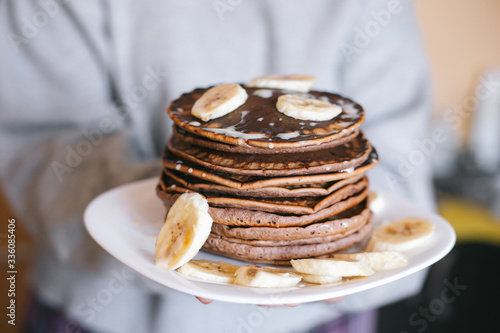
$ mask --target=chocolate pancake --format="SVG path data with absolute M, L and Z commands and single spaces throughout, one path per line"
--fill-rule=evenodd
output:
M 312 214 L 332 205 L 351 196 L 367 188 L 368 184 L 368 180 L 364 178 L 354 184 L 348 185 L 324 197 L 306 197 L 284 198 L 261 198 L 257 199 L 245 197 L 236 197 L 222 196 L 216 193 L 209 193 L 205 194 L 208 204 L 213 207 L 232 208 L 243 208 L 249 210 L 255 210 L 274 213 L 302 215 Z M 164 189 L 159 185 L 157 189 L 159 197 L 164 197 L 168 200 L 174 200 L 167 198 L 192 191 L 172 183 L 167 183 L 168 186 Z
M 203 250 L 250 262 L 289 265 L 290 259 L 328 256 L 332 253 L 350 248 L 369 233 L 371 226 L 368 180 L 363 175 L 379 162 L 377 153 L 359 129 L 364 119 L 364 109 L 353 101 L 336 94 L 314 91 L 303 93 L 282 90 L 243 87 L 249 95 L 244 104 L 228 114 L 205 122 L 191 115 L 192 106 L 208 89 L 195 89 L 172 102 L 167 110 L 174 123 L 174 132 L 163 153 L 163 169 L 156 192 L 168 211 L 182 192 L 197 192 L 205 197 L 209 205 L 209 213 L 213 220 L 211 234 L 203 246 Z M 295 119 L 277 111 L 277 98 L 285 94 L 293 94 L 338 105 L 342 112 L 329 121 L 308 121 Z M 221 101 L 219 96 L 213 101 Z
M 248 241 L 281 242 L 289 242 L 297 240 L 303 241 L 308 239 L 315 240 L 319 238 L 337 236 L 350 231 L 354 231 L 358 229 L 366 223 L 370 217 L 371 213 L 365 202 L 360 204 L 342 213 L 332 217 L 325 221 L 314 223 L 304 227 L 286 227 L 282 228 L 262 227 L 232 227 L 225 225 L 214 223 L 212 226 L 212 233 L 221 237 Z
M 295 148 L 316 145 L 336 140 L 351 134 L 359 128 L 364 119 L 364 111 L 361 106 L 350 100 L 339 95 L 323 92 L 312 91 L 306 94 L 274 89 L 267 89 L 245 88 L 248 95 L 247 101 L 234 111 L 224 116 L 204 122 L 192 115 L 191 110 L 195 102 L 207 89 L 196 89 L 189 93 L 184 94 L 178 99 L 172 102 L 168 109 L 168 113 L 176 125 L 187 132 L 213 140 L 237 146 L 245 146 L 265 148 Z M 295 119 L 287 116 L 277 111 L 276 104 L 278 97 L 285 94 L 292 94 L 304 96 L 309 98 L 325 100 L 342 107 L 342 112 L 332 120 L 311 122 Z
M 255 246 L 277 246 L 300 245 L 315 244 L 331 242 L 345 237 L 349 235 L 354 233 L 363 227 L 367 223 L 367 219 L 351 228 L 333 235 L 329 236 L 308 238 L 291 240 L 278 240 L 274 241 L 264 240 L 247 240 L 236 238 L 232 238 L 219 235 L 212 233 L 212 237 L 218 237 L 233 243 L 244 244 Z
M 292 148 L 279 148 L 275 147 L 271 148 L 266 148 L 254 147 L 246 145 L 241 145 L 237 146 L 215 141 L 192 134 L 174 125 L 173 135 L 179 137 L 180 140 L 189 144 L 223 152 L 250 154 L 279 154 L 292 153 L 294 154 L 317 150 L 332 148 L 346 143 L 352 140 L 358 135 L 358 130 L 348 135 L 337 140 L 327 142 L 317 145 Z
M 364 190 L 351 196 L 345 200 L 341 201 L 312 214 L 306 215 L 284 215 L 238 208 L 227 208 L 209 207 L 209 213 L 215 223 L 233 226 L 260 227 L 266 227 L 266 226 L 278 228 L 293 226 L 304 226 L 316 222 L 323 221 L 348 209 L 360 203 L 367 198 L 369 191 L 367 187 Z M 162 192 L 157 192 L 160 198 L 163 202 L 168 211 L 180 194 L 174 195 L 166 195 Z
M 362 241 L 370 232 L 372 225 L 370 221 L 354 233 L 337 240 L 316 244 L 297 245 L 275 246 L 253 246 L 248 244 L 244 244 L 231 242 L 218 236 L 211 234 L 202 248 L 202 250 L 245 261 L 256 262 L 260 260 L 267 261 L 279 261 L 328 255 L 351 247 L 358 242 Z
M 163 164 L 165 168 L 172 170 L 176 170 L 194 177 L 222 185 L 238 189 L 255 189 L 274 186 L 284 186 L 310 184 L 335 181 L 364 174 L 378 163 L 378 155 L 373 147 L 369 157 L 364 163 L 359 166 L 335 172 L 313 175 L 303 175 L 295 176 L 266 178 L 264 177 L 236 175 L 222 172 L 215 172 L 175 156 L 170 151 L 166 150 L 163 156 Z
M 314 174 L 339 171 L 358 166 L 368 159 L 372 147 L 361 133 L 349 142 L 329 149 L 306 152 L 299 154 L 236 154 L 208 149 L 188 144 L 175 136 L 168 142 L 168 149 L 176 156 L 195 164 L 200 165 L 210 170 L 239 175 L 244 175 L 268 177 L 302 175 Z
M 355 183 L 361 179 L 364 175 L 358 175 L 340 180 L 331 182 L 326 182 L 315 184 L 310 184 L 266 187 L 254 189 L 238 189 L 201 180 L 195 177 L 172 170 L 164 168 L 160 179 L 159 186 L 164 190 L 169 186 L 170 182 L 177 184 L 190 190 L 196 192 L 203 194 L 210 193 L 217 193 L 223 195 L 253 197 L 257 198 L 260 197 L 264 198 L 269 197 L 288 197 L 321 196 L 325 196 L 347 185 Z
M 353 233 L 362 228 L 365 223 L 355 228 L 339 234 L 331 236 L 319 237 L 302 239 L 292 240 L 271 241 L 251 240 L 244 240 L 236 238 L 230 238 L 223 236 L 212 234 L 212 237 L 218 237 L 224 240 L 234 243 L 241 244 L 245 244 L 249 245 L 262 247 L 271 246 L 279 246 L 300 245 L 315 244 L 331 242 L 345 237 Z

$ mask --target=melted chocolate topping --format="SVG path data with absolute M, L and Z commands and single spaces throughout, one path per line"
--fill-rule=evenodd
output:
M 170 105 L 168 112 L 175 123 L 186 131 L 219 141 L 227 141 L 232 144 L 243 145 L 255 143 L 259 146 L 265 143 L 264 147 L 273 148 L 273 144 L 289 144 L 293 146 L 301 146 L 304 141 L 315 140 L 330 137 L 334 140 L 347 135 L 358 129 L 364 119 L 364 111 L 361 106 L 350 100 L 339 95 L 323 92 L 312 91 L 308 93 L 300 93 L 275 89 L 245 88 L 248 94 L 248 98 L 246 102 L 234 111 L 222 117 L 203 122 L 191 114 L 191 108 L 195 102 L 208 89 L 196 89 L 189 93 L 184 94 Z M 293 94 L 315 99 L 324 100 L 342 107 L 342 112 L 336 117 L 328 121 L 310 121 L 295 119 L 285 115 L 276 109 L 276 104 L 278 97 L 285 94 Z

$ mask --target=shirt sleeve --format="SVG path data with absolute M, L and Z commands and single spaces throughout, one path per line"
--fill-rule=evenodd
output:
M 340 47 L 344 55 L 339 71 L 343 76 L 343 92 L 358 102 L 365 108 L 366 119 L 362 129 L 379 154 L 380 164 L 368 172 L 371 188 L 403 197 L 426 209 L 435 209 L 430 162 L 431 154 L 429 147 L 428 123 L 432 110 L 431 86 L 429 69 L 413 6 L 409 1 L 372 1 L 368 6 L 361 5 L 353 16 L 352 32 Z M 427 270 L 423 270 L 403 279 L 350 296 L 336 305 L 344 311 L 357 311 L 381 306 L 415 294 L 420 290 L 425 279 Z
M 117 102 L 113 76 L 107 65 L 110 58 L 108 35 L 106 31 L 105 11 L 98 0 L 84 6 L 86 22 L 79 22 L 74 14 L 78 4 L 57 2 L 15 1 L 1 1 L 0 6 L 0 34 L 7 37 L 0 40 L 0 50 L 4 56 L 0 64 L 0 99 L 2 109 L 0 113 L 0 179 L 7 198 L 15 212 L 45 249 L 49 248 L 60 262 L 75 263 L 88 261 L 97 252 L 83 250 L 91 243 L 84 228 L 82 216 L 85 207 L 95 196 L 112 187 L 145 177 L 158 174 L 160 165 L 158 156 L 145 156 L 139 152 L 132 131 L 132 125 L 125 109 Z
M 345 58 L 339 71 L 343 73 L 344 83 L 343 91 L 351 96 L 365 108 L 366 120 L 362 129 L 379 153 L 380 164 L 369 172 L 369 177 L 373 187 L 385 191 L 402 196 L 427 209 L 434 209 L 430 163 L 434 146 L 428 132 L 428 128 L 432 107 L 430 72 L 414 9 L 410 1 L 371 1 L 369 6 L 360 7 L 353 18 L 352 34 L 339 46 Z

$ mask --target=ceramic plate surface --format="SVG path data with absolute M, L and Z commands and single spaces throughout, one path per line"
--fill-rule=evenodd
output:
M 455 232 L 448 222 L 436 214 L 426 211 L 403 199 L 379 192 L 371 207 L 374 213 L 374 227 L 405 217 L 421 217 L 432 221 L 436 227 L 433 238 L 426 246 L 407 253 L 410 262 L 403 268 L 377 273 L 369 277 L 357 278 L 334 285 L 314 285 L 301 282 L 297 287 L 284 289 L 270 288 L 255 288 L 224 284 L 215 284 L 187 278 L 174 271 L 167 271 L 154 265 L 155 238 L 164 221 L 165 211 L 163 204 L 156 196 L 155 189 L 158 178 L 154 178 L 125 185 L 106 192 L 95 198 L 86 209 L 84 217 L 86 228 L 95 241 L 113 256 L 142 275 L 164 286 L 186 293 L 216 300 L 239 303 L 258 304 L 284 304 L 309 302 L 344 296 L 386 284 L 414 273 L 438 261 L 450 251 L 455 243 Z M 195 258 L 229 262 L 240 266 L 248 263 L 200 251 Z

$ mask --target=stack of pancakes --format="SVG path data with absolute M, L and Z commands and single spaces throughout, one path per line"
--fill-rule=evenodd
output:
M 207 89 L 196 89 L 171 103 L 168 112 L 174 123 L 174 131 L 163 156 L 163 169 L 156 192 L 168 210 L 183 192 L 198 192 L 206 198 L 210 206 L 209 213 L 214 221 L 211 234 L 203 248 L 206 251 L 250 262 L 288 265 L 290 259 L 326 256 L 334 252 L 348 249 L 365 238 L 371 227 L 371 214 L 368 204 L 368 181 L 364 174 L 378 162 L 377 153 L 359 129 L 364 119 L 363 108 L 351 100 L 338 95 L 324 92 L 294 93 L 305 97 L 327 101 L 342 107 L 342 113 L 330 121 L 307 121 L 291 118 L 276 110 L 278 96 L 291 92 L 277 89 L 245 88 L 248 95 L 246 102 L 234 111 L 224 116 L 204 122 L 191 115 L 193 104 Z

